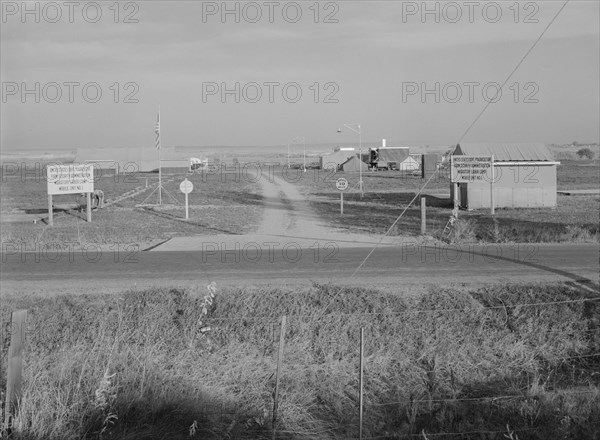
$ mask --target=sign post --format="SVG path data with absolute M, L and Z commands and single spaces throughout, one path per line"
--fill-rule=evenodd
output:
M 421 234 L 424 235 L 426 234 L 426 197 L 421 197 Z
M 343 214 L 343 193 L 348 187 L 348 183 L 347 179 L 343 178 L 338 178 L 336 181 L 336 187 L 340 192 L 340 214 L 344 215 Z
M 490 213 L 493 217 L 495 214 L 495 210 L 494 189 L 495 172 L 494 165 L 494 155 L 492 155 L 491 158 L 491 170 L 490 191 Z
M 492 176 L 490 180 L 490 204 L 492 216 L 494 214 L 494 205 L 493 186 L 494 176 L 493 157 L 485 156 L 483 157 L 475 156 L 452 155 L 451 158 L 451 181 L 454 185 L 455 206 L 457 198 L 457 183 L 466 183 L 481 182 L 486 180 L 489 171 L 491 170 Z
M 93 164 L 81 164 L 77 165 L 74 164 L 70 165 L 47 165 L 47 172 L 48 213 L 49 215 L 48 225 L 53 225 L 53 214 L 52 195 L 75 194 L 86 194 L 87 205 L 86 209 L 87 213 L 87 221 L 91 223 L 91 195 L 94 191 L 94 171 Z
M 92 193 L 88 192 L 86 194 L 86 218 L 87 222 L 91 222 L 91 194 Z
M 188 195 L 193 189 L 193 184 L 186 177 L 185 179 L 180 185 L 180 190 L 185 196 L 185 220 L 189 219 L 189 210 L 188 199 Z

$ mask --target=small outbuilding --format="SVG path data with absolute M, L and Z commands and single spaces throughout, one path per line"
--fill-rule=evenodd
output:
M 416 171 L 420 169 L 420 165 L 418 161 L 413 158 L 412 156 L 408 156 L 405 160 L 398 165 L 400 171 Z
M 369 170 L 368 164 L 360 160 L 358 156 L 353 156 L 347 160 L 347 161 L 340 165 L 339 170 L 346 172 L 360 172 L 361 170 L 365 172 Z
M 483 157 L 493 157 L 494 177 L 493 182 L 494 206 L 500 208 L 535 207 L 557 207 L 557 166 L 560 162 L 555 161 L 551 153 L 543 143 L 462 143 L 457 145 L 452 154 L 457 155 Z M 490 179 L 463 183 L 458 183 L 458 201 L 460 206 L 469 209 L 491 208 L 491 192 Z M 454 199 L 454 185 L 451 183 L 451 199 Z

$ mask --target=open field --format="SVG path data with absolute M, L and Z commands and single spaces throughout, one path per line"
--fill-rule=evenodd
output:
M 409 173 L 389 172 L 371 172 L 363 173 L 365 196 L 361 199 L 358 189 L 359 173 L 335 173 L 319 170 L 308 170 L 304 177 L 295 182 L 293 172 L 289 181 L 297 184 L 320 215 L 341 229 L 354 232 L 358 231 L 381 234 L 387 232 L 426 181 Z M 600 196 L 565 196 L 559 194 L 557 209 L 525 208 L 496 210 L 495 221 L 486 210 L 472 211 L 460 211 L 459 216 L 467 233 L 460 232 L 461 240 L 496 242 L 543 242 L 596 241 L 600 239 L 599 226 Z M 452 204 L 449 198 L 450 181 L 445 171 L 431 180 L 421 194 L 427 198 L 427 232 L 436 236 L 442 231 L 451 215 Z M 568 161 L 558 168 L 558 189 L 600 189 L 600 175 L 598 171 L 598 162 Z M 420 195 L 388 235 L 420 235 Z M 350 182 L 350 189 L 344 193 L 344 215 L 339 215 L 339 192 L 335 187 L 335 180 L 339 177 L 344 177 Z
M 123 173 L 118 176 L 104 174 L 96 180 L 95 187 L 104 190 L 107 207 L 92 212 L 92 223 L 85 222 L 85 207 L 82 212 L 72 208 L 79 204 L 85 204 L 85 199 L 76 194 L 53 198 L 55 206 L 64 206 L 65 210 L 55 212 L 54 226 L 50 229 L 42 222 L 33 220 L 47 217 L 46 182 L 42 175 L 16 176 L 6 177 L 1 187 L 1 210 L 4 221 L 1 235 L 3 243 L 22 243 L 32 249 L 35 244 L 60 243 L 93 243 L 98 245 L 127 244 L 134 243 L 144 245 L 159 242 L 175 235 L 189 235 L 223 233 L 236 234 L 251 232 L 261 217 L 261 198 L 256 184 L 245 180 L 228 178 L 224 183 L 220 175 L 178 174 L 163 174 L 163 186 L 176 200 L 164 192 L 162 199 L 165 207 L 138 207 L 140 203 L 152 204 L 157 202 L 158 192 L 150 196 L 158 181 L 157 173 Z M 185 222 L 184 197 L 179 190 L 179 183 L 186 177 L 194 184 L 194 190 L 189 196 L 190 220 Z M 120 196 L 137 189 L 141 191 L 137 195 L 117 201 Z M 28 220 L 11 222 L 5 220 L 15 215 Z
M 575 189 L 596 189 L 600 188 L 600 160 L 596 159 L 591 161 L 585 160 L 561 160 L 561 164 L 557 168 L 557 172 L 558 190 Z
M 469 231 L 460 240 L 494 242 L 521 242 L 526 243 L 547 242 L 596 241 L 600 238 L 598 222 L 598 212 L 600 208 L 600 198 L 596 196 L 559 196 L 557 209 L 498 209 L 494 218 L 484 211 L 460 211 L 459 216 L 460 221 Z M 344 196 L 344 216 L 339 215 L 339 195 L 327 193 L 317 194 L 312 203 L 321 216 L 328 219 L 339 228 L 349 231 L 361 231 L 381 234 L 387 232 L 415 195 L 414 193 L 367 193 L 361 201 L 359 193 L 349 193 Z M 451 215 L 452 206 L 446 198 L 426 194 L 427 203 L 427 230 L 430 235 L 439 236 Z M 420 196 L 391 230 L 389 235 L 420 235 L 420 230 Z
M 309 288 L 290 290 L 283 288 L 218 288 L 213 301 L 204 286 L 126 292 L 118 295 L 37 296 L 3 296 L 2 320 L 6 323 L 10 310 L 29 309 L 29 323 L 25 347 L 23 399 L 15 423 L 14 439 L 113 438 L 142 439 L 189 438 L 192 425 L 197 438 L 219 439 L 271 438 L 271 421 L 280 317 L 287 316 L 277 429 L 279 439 L 349 439 L 358 437 L 358 395 L 359 327 L 365 330 L 364 404 L 364 438 L 416 438 L 421 433 L 448 440 L 458 431 L 463 439 L 500 438 L 513 432 L 513 439 L 595 439 L 600 435 L 599 302 L 568 284 L 546 285 L 512 285 L 471 289 L 434 288 L 406 297 L 390 291 L 316 284 Z M 2 365 L 6 365 L 6 341 L 2 348 Z
M 277 424 L 277 439 L 358 439 L 358 376 L 360 327 L 365 332 L 364 387 L 364 439 L 429 438 L 499 439 L 596 439 L 600 434 L 600 340 L 598 295 L 577 276 L 572 282 L 506 284 L 505 279 L 493 285 L 484 267 L 476 264 L 486 282 L 453 284 L 442 274 L 435 281 L 446 286 L 404 286 L 398 272 L 380 285 L 361 276 L 362 286 L 342 277 L 345 286 L 306 282 L 316 271 L 308 268 L 301 282 L 262 283 L 249 287 L 250 269 L 235 281 L 230 270 L 216 291 L 197 284 L 198 279 L 212 278 L 209 266 L 189 254 L 180 265 L 193 267 L 183 286 L 176 281 L 184 272 L 177 272 L 161 287 L 151 287 L 151 276 L 163 277 L 151 263 L 138 278 L 123 264 L 127 277 L 103 282 L 97 272 L 107 266 L 86 264 L 75 276 L 59 264 L 49 265 L 59 282 L 10 287 L 2 292 L 2 371 L 6 371 L 10 311 L 27 308 L 29 321 L 24 353 L 23 394 L 11 438 L 29 440 L 94 439 L 239 439 L 272 438 L 272 415 L 278 340 L 278 324 L 283 314 L 287 321 Z M 153 174 L 101 178 L 97 186 L 105 191 L 108 207 L 94 212 L 91 225 L 83 221 L 85 214 L 70 210 L 56 216 L 54 228 L 32 223 L 3 223 L 2 242 L 34 243 L 153 243 L 174 236 L 256 233 L 285 234 L 288 230 L 306 234 L 318 225 L 307 206 L 312 208 L 329 229 L 384 234 L 424 182 L 416 176 L 380 172 L 364 174 L 366 195 L 362 200 L 355 187 L 346 193 L 345 215 L 339 216 L 339 193 L 334 187 L 335 178 L 346 175 L 354 187 L 359 175 L 308 171 L 297 182 L 279 166 L 273 183 L 242 174 L 164 175 L 165 188 L 183 202 L 177 185 L 186 177 L 194 183 L 189 221 L 183 221 L 183 206 L 174 203 L 160 207 L 142 206 L 157 180 Z M 461 212 L 455 241 L 598 241 L 598 196 L 560 196 L 557 210 L 498 210 L 494 221 L 485 212 Z M 45 209 L 45 182 L 11 178 L 2 183 L 2 216 L 21 209 Z M 448 180 L 442 176 L 427 189 L 428 233 L 440 232 L 449 216 Z M 417 236 L 420 223 L 418 204 L 408 210 L 391 235 Z M 69 294 L 52 295 L 50 286 L 60 284 L 67 292 L 70 281 L 87 272 L 98 286 L 93 293 L 77 284 Z M 141 187 L 145 191 L 120 201 L 119 196 Z M 286 262 L 279 276 L 301 269 Z M 125 290 L 143 276 L 143 287 Z M 42 272 L 40 264 L 34 267 L 30 280 Z M 66 203 L 75 203 L 76 195 L 64 198 Z M 2 373 L 0 387 L 5 388 L 6 375 Z M 568 184 L 577 187 L 581 182 L 574 178 Z
M 40 243 L 65 242 L 93 242 L 97 244 L 133 243 L 154 244 L 175 235 L 190 235 L 220 233 L 236 234 L 253 232 L 261 219 L 263 202 L 260 187 L 260 179 L 270 179 L 270 172 L 297 186 L 320 216 L 334 227 L 347 232 L 382 234 L 387 231 L 424 183 L 420 177 L 408 173 L 386 172 L 363 172 L 365 197 L 361 199 L 358 193 L 359 174 L 310 169 L 305 173 L 280 166 L 270 167 L 263 162 L 259 179 L 251 175 L 255 167 L 241 168 L 228 174 L 222 172 L 198 174 L 164 175 L 164 187 L 177 198 L 179 204 L 163 193 L 163 208 L 135 207 L 147 199 L 146 203 L 156 203 L 156 194 L 148 198 L 157 181 L 156 173 L 123 173 L 118 176 L 104 174 L 95 185 L 104 190 L 109 207 L 93 212 L 94 221 L 90 224 L 85 223 L 85 214 L 70 210 L 58 215 L 53 229 L 32 221 L 16 223 L 5 222 L 2 234 L 2 242 Z M 503 242 L 542 242 L 597 241 L 600 198 L 596 196 L 559 196 L 557 209 L 497 209 L 495 220 L 484 211 L 461 211 L 459 215 L 464 230 L 458 233 L 460 240 Z M 46 209 L 45 179 L 31 175 L 24 179 L 19 176 L 6 177 L 1 188 L 1 209 L 4 217 L 20 212 L 37 213 L 37 218 L 43 217 Z M 439 236 L 452 212 L 448 194 L 450 182 L 446 172 L 431 180 L 423 192 L 427 199 L 427 228 L 430 235 Z M 590 189 L 600 187 L 597 162 L 565 161 L 558 168 L 558 189 Z M 420 235 L 420 202 L 418 198 L 391 231 L 390 235 Z M 179 182 L 187 177 L 194 183 L 195 189 L 190 195 L 190 221 L 184 222 L 183 196 L 178 189 Z M 339 193 L 335 188 L 335 179 L 344 176 L 350 181 L 350 190 L 345 193 L 345 215 L 339 216 Z M 83 203 L 78 195 L 54 198 L 57 205 Z M 118 196 L 137 189 L 142 190 L 139 194 L 111 204 Z

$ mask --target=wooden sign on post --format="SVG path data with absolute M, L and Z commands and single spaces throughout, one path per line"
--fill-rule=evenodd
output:
M 343 178 L 338 178 L 336 181 L 336 187 L 340 192 L 340 214 L 343 214 L 343 193 L 348 187 L 348 183 L 347 179 Z
M 489 181 L 490 185 L 490 211 L 493 216 L 495 212 L 494 191 L 494 182 L 495 178 L 494 171 L 494 156 L 473 156 L 451 155 L 451 182 L 455 184 L 455 200 L 457 200 L 457 192 L 458 188 L 457 183 L 467 183 Z
M 94 191 L 94 169 L 93 164 L 74 164 L 70 165 L 47 165 L 47 185 L 48 203 L 49 219 L 48 224 L 53 226 L 53 205 L 52 201 L 53 195 L 76 194 L 80 194 L 85 193 L 87 202 L 87 221 L 91 223 L 91 195 Z

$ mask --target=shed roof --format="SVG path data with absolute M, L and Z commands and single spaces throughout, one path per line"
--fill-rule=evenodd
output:
M 340 166 L 342 170 L 346 172 L 349 171 L 358 171 L 362 170 L 367 171 L 368 169 L 368 164 L 367 164 L 359 159 L 358 156 L 352 156 Z
M 320 161 L 321 168 L 326 168 L 329 166 L 334 165 L 336 167 L 347 161 L 351 157 L 357 154 L 353 151 L 349 151 L 338 151 L 328 154 L 321 156 Z
M 554 157 L 544 143 L 537 142 L 535 143 L 462 143 L 457 145 L 453 153 L 455 155 L 480 156 L 494 156 L 494 161 L 554 161 Z

